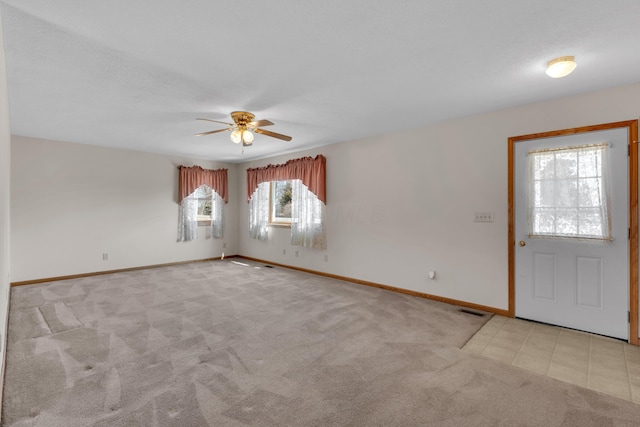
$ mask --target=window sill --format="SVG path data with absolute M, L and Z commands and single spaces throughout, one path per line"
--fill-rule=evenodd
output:
M 275 223 L 273 222 L 268 224 L 270 225 L 268 226 L 273 227 L 285 228 L 289 228 L 291 227 L 291 223 Z

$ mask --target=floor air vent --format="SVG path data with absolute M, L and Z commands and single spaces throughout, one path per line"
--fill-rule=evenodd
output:
M 474 311 L 466 309 L 459 309 L 458 311 L 463 313 L 470 314 L 476 316 L 483 317 L 486 315 L 483 313 Z

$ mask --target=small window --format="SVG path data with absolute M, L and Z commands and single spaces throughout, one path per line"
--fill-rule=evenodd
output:
M 556 149 L 536 150 L 529 152 L 530 185 L 529 196 L 529 237 L 577 238 L 611 241 L 611 230 L 608 192 L 609 188 L 607 168 L 608 164 L 608 143 Z
M 193 194 L 198 203 L 197 210 L 197 215 L 198 225 L 210 225 L 212 218 L 212 189 L 205 185 L 198 187 Z
M 285 180 L 281 181 L 271 181 L 270 214 L 270 224 L 276 225 L 291 226 L 292 210 L 292 184 L 291 180 Z

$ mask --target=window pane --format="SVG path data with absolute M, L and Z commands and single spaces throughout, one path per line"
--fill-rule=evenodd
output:
M 211 216 L 212 208 L 212 203 L 211 199 L 198 199 L 198 215 L 201 216 Z
M 601 204 L 601 196 L 600 189 L 602 186 L 602 178 L 586 178 L 580 180 L 579 185 L 579 196 L 578 207 L 599 207 Z
M 578 166 L 578 158 L 577 153 L 569 152 L 558 152 L 556 155 L 556 178 L 561 178 L 570 177 L 572 178 L 577 176 Z
M 535 174 L 534 178 L 537 180 L 544 179 L 552 179 L 554 176 L 554 156 L 551 154 L 547 154 L 541 153 L 532 158 L 534 161 L 535 166 L 534 168 Z
M 289 179 L 285 181 L 272 181 L 271 206 L 271 211 L 272 213 L 271 222 L 282 222 L 289 223 L 291 222 L 292 204 L 292 183 Z
M 189 197 L 194 199 L 195 202 L 197 202 L 197 215 L 199 221 L 210 221 L 212 214 L 212 207 L 213 195 L 214 193 L 211 188 L 206 185 L 202 185 L 195 190 Z
M 590 150 L 581 155 L 579 163 L 580 173 L 580 177 L 595 177 L 599 176 L 601 170 L 600 163 L 600 157 L 596 150 Z
M 536 187 L 536 191 L 535 195 L 536 199 L 536 206 L 541 207 L 555 207 L 555 196 L 554 181 L 548 180 L 540 181 L 535 183 Z
M 602 217 L 601 212 L 599 208 L 591 208 L 589 209 L 581 209 L 579 215 L 580 230 L 580 234 L 585 235 L 595 236 L 595 237 L 603 235 L 602 222 Z
M 557 187 L 556 191 L 556 195 L 555 206 L 560 207 L 569 207 L 576 206 L 577 190 L 577 185 L 578 181 L 575 179 L 561 179 L 555 182 Z
M 530 235 L 606 239 L 610 239 L 609 208 L 607 204 L 608 198 L 605 192 L 608 184 L 606 171 L 607 161 L 607 144 L 580 146 L 529 152 L 530 191 L 529 198 L 529 219 Z
M 570 235 L 578 235 L 578 209 L 558 209 L 556 212 L 556 234 L 565 236 Z
M 541 209 L 536 212 L 534 220 L 534 227 L 537 231 L 538 234 L 553 234 L 555 227 L 555 209 L 550 210 L 546 209 Z

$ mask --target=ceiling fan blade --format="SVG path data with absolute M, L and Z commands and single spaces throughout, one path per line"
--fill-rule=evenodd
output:
M 235 126 L 234 124 L 220 121 L 210 119 L 202 118 L 198 118 L 195 120 L 200 120 L 213 122 L 223 124 L 230 126 Z
M 279 139 L 286 141 L 291 141 L 292 137 L 285 135 L 265 130 L 261 129 L 255 129 L 255 132 L 261 134 Z
M 219 129 L 221 130 L 217 130 L 195 134 L 195 136 L 202 136 L 216 133 L 221 132 L 227 131 L 230 129 Z
M 270 126 L 274 125 L 274 123 L 268 120 L 257 120 L 259 121 L 255 121 L 248 123 L 248 127 L 249 126 L 256 128 L 259 127 Z

